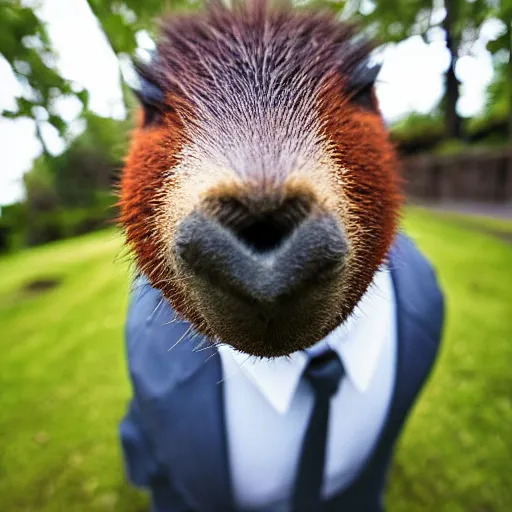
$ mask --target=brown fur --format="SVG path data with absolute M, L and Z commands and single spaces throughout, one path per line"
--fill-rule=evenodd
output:
M 355 41 L 356 27 L 340 23 L 328 14 L 267 7 L 263 2 L 228 9 L 215 4 L 201 13 L 172 18 L 164 22 L 155 61 L 140 72 L 166 94 L 166 105 L 159 123 L 145 127 L 142 117 L 135 131 L 121 184 L 121 221 L 125 229 L 128 246 L 134 251 L 138 267 L 184 317 L 210 339 L 220 339 L 246 352 L 267 356 L 288 353 L 316 342 L 347 317 L 370 285 L 373 275 L 385 259 L 396 230 L 400 198 L 394 153 L 373 96 L 374 109 L 363 108 L 351 101 L 354 91 L 349 84 L 367 61 L 372 45 Z M 337 281 L 316 291 L 307 300 L 308 314 L 290 309 L 289 316 L 263 334 L 249 333 L 251 323 L 230 318 L 230 312 L 239 311 L 225 298 L 184 272 L 170 251 L 178 223 L 195 208 L 210 209 L 235 199 L 247 207 L 272 208 L 290 199 L 308 208 L 336 213 L 349 241 L 350 251 L 344 272 Z M 253 199 L 259 196 L 268 199 L 268 206 Z

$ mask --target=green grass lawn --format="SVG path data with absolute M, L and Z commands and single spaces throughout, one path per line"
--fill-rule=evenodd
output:
M 0 259 L 0 512 L 109 511 L 141 512 L 146 509 L 146 497 L 125 485 L 116 428 L 129 394 L 123 351 L 123 324 L 130 270 L 122 257 L 121 241 L 113 230 L 34 249 Z M 390 512 L 509 512 L 512 502 L 512 245 L 488 233 L 485 222 L 465 218 L 463 226 L 459 219 L 410 209 L 404 225 L 435 264 L 447 294 L 448 315 L 444 345 L 437 367 L 406 428 L 393 468 L 387 500 Z M 33 279 L 58 279 L 60 285 L 40 293 L 24 289 Z M 498 229 L 512 233 L 512 224 L 501 223 Z

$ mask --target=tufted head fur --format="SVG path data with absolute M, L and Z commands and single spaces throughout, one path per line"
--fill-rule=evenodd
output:
M 164 294 L 176 311 L 210 339 L 223 341 L 247 353 L 264 356 L 287 354 L 317 342 L 350 315 L 385 259 L 396 230 L 400 199 L 394 152 L 390 144 L 373 89 L 377 68 L 369 64 L 372 45 L 359 37 L 355 25 L 339 22 L 330 14 L 269 5 L 264 2 L 249 2 L 228 8 L 215 2 L 198 13 L 171 17 L 163 21 L 155 55 L 150 63 L 137 65 L 141 83 L 138 93 L 142 106 L 121 182 L 121 221 L 139 269 Z M 192 275 L 180 262 L 173 249 L 179 224 L 197 209 L 211 216 L 225 215 L 225 223 L 243 222 L 241 209 L 229 210 L 234 201 L 246 212 L 273 211 L 291 202 L 290 218 L 327 213 L 334 215 L 346 236 L 348 251 L 342 268 L 328 280 L 303 291 L 299 308 L 297 295 L 284 297 L 278 314 L 253 315 L 251 304 L 242 304 L 207 279 Z

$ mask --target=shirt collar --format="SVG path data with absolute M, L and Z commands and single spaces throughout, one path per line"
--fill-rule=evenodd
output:
M 361 300 L 351 316 L 322 340 L 304 351 L 299 351 L 286 356 L 269 359 L 252 356 L 239 352 L 226 345 L 220 345 L 219 350 L 222 357 L 232 357 L 241 371 L 259 390 L 276 411 L 283 414 L 288 410 L 309 358 L 320 355 L 328 346 L 337 353 L 343 363 L 347 377 L 358 392 L 362 394 L 368 389 L 377 366 L 383 343 L 389 334 L 389 324 L 392 319 L 392 287 L 391 278 L 387 270 L 380 270 L 375 276 L 371 286 Z

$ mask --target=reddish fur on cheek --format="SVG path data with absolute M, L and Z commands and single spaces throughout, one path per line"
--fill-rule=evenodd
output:
M 167 297 L 172 295 L 179 304 L 185 300 L 171 283 L 166 255 L 168 250 L 164 245 L 158 224 L 163 208 L 162 194 L 173 184 L 172 173 L 178 162 L 178 155 L 185 141 L 182 124 L 178 115 L 173 112 L 165 116 L 159 125 L 152 127 L 143 127 L 142 114 L 139 120 L 139 125 L 134 131 L 121 182 L 120 207 L 120 222 L 124 228 L 127 245 L 135 255 L 138 269 L 145 274 L 152 284 L 162 290 Z
M 380 115 L 352 104 L 343 98 L 336 83 L 332 83 L 326 89 L 321 108 L 320 115 L 325 122 L 324 127 L 326 136 L 330 142 L 330 154 L 336 165 L 337 172 L 335 178 L 343 204 L 344 226 L 353 249 L 352 274 L 357 277 L 352 284 L 353 299 L 359 300 L 371 281 L 374 273 L 385 260 L 396 233 L 402 199 L 399 176 L 397 171 L 396 156 Z

